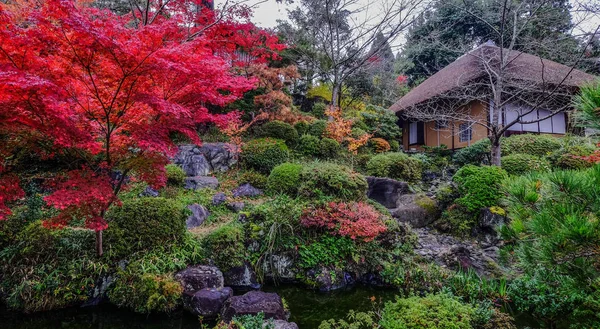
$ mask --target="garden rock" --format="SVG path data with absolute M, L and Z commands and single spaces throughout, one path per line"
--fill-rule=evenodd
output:
M 220 192 L 214 195 L 212 199 L 212 203 L 214 206 L 218 206 L 222 204 L 227 201 L 227 197 L 224 193 Z
M 242 211 L 245 207 L 245 203 L 243 202 L 232 202 L 227 204 L 227 208 L 231 210 L 231 211 L 238 212 Z
M 366 177 L 368 184 L 367 196 L 371 199 L 374 200 L 389 209 L 396 208 L 400 197 L 401 196 L 409 192 L 409 187 L 407 183 L 388 178 L 370 177 Z
M 438 216 L 437 203 L 432 199 L 426 196 L 417 194 L 406 194 L 399 197 L 396 209 L 391 210 L 392 216 L 401 222 L 410 224 L 413 228 L 419 228 L 427 226 L 436 220 Z
M 223 288 L 224 284 L 223 274 L 219 269 L 213 266 L 198 265 L 196 266 L 189 267 L 177 273 L 175 277 L 182 285 L 185 292 L 195 292 L 202 289 L 209 288 Z
M 341 289 L 353 284 L 354 284 L 355 280 L 349 274 L 337 269 L 331 269 L 322 267 L 318 269 L 313 269 L 306 272 L 306 277 L 315 283 L 319 291 L 324 292 L 329 292 Z
M 271 321 L 267 321 L 263 324 L 263 328 L 267 328 L 268 327 L 272 324 L 272 328 L 275 329 L 299 329 L 299 328 L 297 324 L 293 322 L 289 322 L 282 320 L 272 320 L 272 323 Z
M 89 299 L 84 303 L 83 303 L 81 307 L 86 307 L 97 306 L 107 299 L 107 292 L 110 287 L 115 279 L 113 275 L 105 275 L 100 277 L 95 286 L 93 290 Z
M 229 322 L 234 316 L 251 315 L 255 315 L 262 312 L 264 315 L 265 319 L 287 320 L 287 315 L 280 296 L 275 293 L 267 293 L 259 291 L 251 291 L 241 296 L 235 296 L 228 299 L 225 303 L 221 316 L 225 322 Z
M 188 176 L 205 176 L 212 172 L 223 172 L 229 170 L 237 161 L 237 156 L 229 144 L 223 143 L 205 143 L 200 147 L 193 145 L 184 145 L 180 146 L 177 154 L 173 160 L 174 163 L 180 165 L 184 171 Z
M 259 196 L 263 194 L 262 190 L 258 189 L 247 183 L 246 183 L 233 190 L 233 196 L 236 197 L 254 197 Z
M 196 204 L 194 204 L 187 207 L 192 213 L 192 215 L 190 215 L 186 221 L 186 227 L 189 229 L 197 227 L 203 224 L 203 223 L 210 215 L 210 213 L 204 206 Z
M 454 270 L 464 270 L 471 269 L 480 275 L 488 277 L 496 275 L 502 270 L 497 263 L 499 249 L 494 247 L 483 248 L 475 242 L 469 241 L 460 241 L 450 235 L 439 233 L 430 228 L 420 228 L 414 230 L 418 237 L 418 241 L 415 253 L 438 264 L 440 266 Z
M 260 289 L 261 285 L 257 280 L 256 274 L 249 264 L 245 263 L 243 266 L 235 267 L 231 269 L 223 274 L 224 278 L 224 284 L 236 290 L 241 291 L 256 290 Z
M 223 288 L 207 288 L 194 292 L 188 292 L 183 294 L 183 303 L 184 309 L 197 316 L 201 316 L 207 318 L 216 318 L 219 314 L 224 304 L 229 298 L 233 296 L 233 290 L 229 287 L 225 287 Z
M 296 279 L 296 272 L 294 269 L 294 256 L 287 254 L 274 254 L 270 255 L 266 255 L 263 264 L 263 271 L 268 278 L 273 279 L 279 280 L 285 282 L 294 282 Z
M 209 188 L 216 189 L 219 185 L 218 179 L 214 177 L 208 176 L 198 176 L 194 177 L 187 177 L 185 180 L 185 184 L 184 186 L 186 189 L 197 190 L 205 188 Z
M 151 187 L 149 186 L 147 186 L 143 192 L 138 196 L 143 197 L 157 197 L 159 196 L 159 192 Z
M 501 240 L 500 232 L 497 230 L 499 226 L 506 224 L 506 217 L 493 211 L 489 208 L 483 208 L 480 213 L 478 225 L 474 230 L 474 235 L 486 246 L 495 246 L 499 244 Z

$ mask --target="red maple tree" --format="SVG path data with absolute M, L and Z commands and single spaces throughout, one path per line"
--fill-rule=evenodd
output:
M 33 145 L 41 141 L 50 141 L 52 150 L 74 150 L 84 167 L 68 173 L 53 186 L 53 193 L 45 198 L 48 204 L 60 210 L 59 216 L 44 221 L 46 226 L 59 228 L 68 224 L 73 218 L 85 219 L 86 227 L 97 231 L 97 252 L 102 255 L 102 232 L 107 226 L 104 216 L 108 208 L 119 201 L 118 196 L 130 177 L 144 181 L 157 188 L 165 184 L 164 165 L 177 149 L 169 137 L 174 131 L 200 144 L 195 128 L 202 123 L 213 123 L 223 127 L 229 117 L 211 113 L 207 106 L 223 106 L 233 102 L 255 86 L 256 81 L 235 73 L 235 66 L 242 62 L 261 62 L 277 56 L 277 51 L 283 48 L 277 37 L 257 28 L 248 21 L 248 10 L 238 9 L 217 15 L 211 10 L 197 10 L 203 0 L 148 1 L 146 6 L 123 16 L 66 0 L 45 0 L 37 2 L 25 2 L 20 6 L 0 4 L 0 128 L 0 136 L 7 140 L 19 136 Z M 24 196 L 7 160 L 17 146 L 6 143 L 0 149 L 0 220 L 10 213 L 7 203 Z

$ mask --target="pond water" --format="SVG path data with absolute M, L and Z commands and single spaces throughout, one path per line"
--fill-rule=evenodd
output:
M 0 309 L 0 328 L 5 329 L 200 329 L 198 318 L 182 311 L 177 312 L 169 316 L 163 315 L 140 315 L 108 305 L 91 308 L 78 308 L 27 315 L 7 311 Z M 375 297 L 376 303 L 393 300 L 396 293 L 392 290 L 386 290 L 359 286 L 353 289 L 326 293 L 308 290 L 298 286 L 287 285 L 265 287 L 264 291 L 277 292 L 285 299 L 292 314 L 290 320 L 297 323 L 301 329 L 316 329 L 323 320 L 344 318 L 349 310 L 368 311 L 374 308 L 370 297 Z M 519 328 L 534 327 L 526 318 L 519 319 Z

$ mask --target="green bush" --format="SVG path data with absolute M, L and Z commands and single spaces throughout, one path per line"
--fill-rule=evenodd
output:
M 340 150 L 340 145 L 336 140 L 329 138 L 323 138 L 320 142 L 320 154 L 322 157 L 329 158 L 336 158 Z
M 355 242 L 348 237 L 332 236 L 322 236 L 318 241 L 308 244 L 301 245 L 298 250 L 299 254 L 299 259 L 298 266 L 304 269 L 313 269 L 322 266 L 334 266 L 334 268 L 343 268 L 352 258 L 352 256 L 356 254 L 357 250 Z
M 300 140 L 296 149 L 302 154 L 310 156 L 315 156 L 319 154 L 321 150 L 320 149 L 320 139 L 312 135 L 303 135 Z
M 386 177 L 398 180 L 406 181 L 411 183 L 418 182 L 422 176 L 422 162 L 403 153 L 397 152 L 393 152 L 391 153 L 386 153 L 377 155 L 371 158 L 367 164 L 367 173 L 372 176 L 381 177 Z
M 313 104 L 312 110 L 311 112 L 314 117 L 322 119 L 325 118 L 325 114 L 327 107 L 326 103 L 318 102 Z
M 107 216 L 110 223 L 109 228 L 105 231 L 106 243 L 106 248 L 111 256 L 120 257 L 129 255 L 137 251 L 150 249 L 159 246 L 173 244 L 182 240 L 186 232 L 186 214 L 176 202 L 161 197 L 156 198 L 146 198 L 126 200 L 121 207 L 112 207 Z
M 395 140 L 389 140 L 390 147 L 392 152 L 398 152 L 400 149 L 400 145 L 399 141 Z
M 463 237 L 467 237 L 470 235 L 473 228 L 478 222 L 478 214 L 468 213 L 459 208 L 452 208 L 444 211 L 440 219 L 435 222 L 435 227 L 441 231 L 451 233 L 456 236 Z
M 501 184 L 503 180 L 507 177 L 506 171 L 499 167 L 493 166 L 485 166 L 479 167 L 472 165 L 466 165 L 459 170 L 452 179 L 458 184 L 458 189 L 461 196 L 456 202 L 470 212 L 475 212 L 479 211 L 483 208 L 495 206 L 502 197 Z
M 360 128 L 352 128 L 351 133 L 351 137 L 356 138 L 358 138 L 366 134 L 368 132 Z
M 267 138 L 261 138 L 259 139 L 252 140 L 242 146 L 241 160 L 244 165 L 249 168 L 254 169 L 264 174 L 268 174 L 276 166 L 287 161 L 289 155 L 288 148 L 282 140 Z
M 368 128 L 367 131 L 376 137 L 391 140 L 395 139 L 401 136 L 401 130 L 399 125 L 397 124 L 398 118 L 394 113 L 382 107 L 372 105 L 368 105 L 365 112 L 361 112 L 362 119 Z
M 545 156 L 550 154 L 562 146 L 559 138 L 546 135 L 520 134 L 522 135 L 514 135 L 507 138 L 503 138 L 501 141 L 501 151 L 502 156 L 506 156 L 516 154 L 525 154 L 537 156 Z
M 309 128 L 308 130 L 308 134 L 316 137 L 321 138 L 324 134 L 327 125 L 327 121 L 323 120 L 315 120 L 315 121 L 311 123 Z
M 597 147 L 591 144 L 582 144 L 580 145 L 576 145 L 568 146 L 556 152 L 550 157 L 554 164 L 556 166 L 563 169 L 582 169 L 592 167 L 593 163 L 577 157 L 587 156 L 591 155 L 597 148 Z
M 221 271 L 225 272 L 235 267 L 242 266 L 245 260 L 244 233 L 243 227 L 238 223 L 234 222 L 222 226 L 213 231 L 203 239 L 202 243 L 207 255 L 211 258 L 214 263 Z
M 544 172 L 550 170 L 550 165 L 547 160 L 540 158 L 536 156 L 525 154 L 512 154 L 514 155 L 503 156 L 501 159 L 502 168 L 510 175 L 521 175 L 530 172 L 535 171 L 539 171 Z
M 239 184 L 243 184 L 247 183 L 257 188 L 261 189 L 265 189 L 267 186 L 267 180 L 268 180 L 267 176 L 252 170 L 250 170 L 242 173 L 239 179 Z
M 287 144 L 291 146 L 295 145 L 298 141 L 299 137 L 298 131 L 294 127 L 287 123 L 280 121 L 277 120 L 268 122 L 261 127 L 263 137 L 267 137 L 284 140 Z
M 353 125 L 352 123 L 352 128 L 356 128 L 360 129 L 364 131 L 368 131 L 369 129 L 369 128 L 365 122 L 361 119 L 357 120 L 354 120 Z
M 447 329 L 472 329 L 475 318 L 475 309 L 470 305 L 461 303 L 459 299 L 451 295 L 445 294 L 436 294 L 423 297 L 412 297 L 403 299 L 397 298 L 395 302 L 387 302 L 383 310 L 381 316 L 380 327 L 388 329 L 419 329 L 424 328 Z
M 110 301 L 116 306 L 129 308 L 138 313 L 165 312 L 169 312 L 174 310 L 180 305 L 183 289 L 180 283 L 170 275 L 143 274 L 139 275 L 120 271 L 108 294 Z
M 96 257 L 94 246 L 94 231 L 68 228 L 60 230 L 51 230 L 43 227 L 40 220 L 29 224 L 17 234 L 11 245 L 3 249 L 0 253 L 0 297 L 9 308 L 27 312 L 45 311 L 79 305 L 87 300 L 94 289 L 99 278 L 106 274 L 109 270 L 108 265 Z
M 267 186 L 269 191 L 277 193 L 283 193 L 291 195 L 297 194 L 298 189 L 300 182 L 300 175 L 303 167 L 299 164 L 289 163 L 284 163 L 274 168 L 268 178 Z
M 366 196 L 367 184 L 366 179 L 360 174 L 345 166 L 324 162 L 309 164 L 303 168 L 300 178 L 300 194 L 307 196 L 321 196 L 326 195 L 338 197 L 347 200 L 355 200 L 362 199 Z
M 485 138 L 474 143 L 471 146 L 463 148 L 455 152 L 453 156 L 453 160 L 456 165 L 461 167 L 469 164 L 474 165 L 489 164 L 490 160 L 491 144 L 489 139 Z
M 304 121 L 300 121 L 294 125 L 294 127 L 300 136 L 308 133 L 310 126 L 310 125 L 308 122 Z
M 165 168 L 167 179 L 167 184 L 174 186 L 181 186 L 183 185 L 185 181 L 186 175 L 182 168 L 177 165 L 173 164 L 168 164 Z

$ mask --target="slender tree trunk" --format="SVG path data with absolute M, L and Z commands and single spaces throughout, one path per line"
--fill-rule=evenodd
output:
M 101 257 L 103 254 L 103 236 L 102 231 L 96 231 L 96 252 L 98 257 Z
M 496 166 L 501 166 L 501 155 L 500 138 L 497 136 L 492 136 L 490 137 L 491 145 L 491 165 Z
M 341 83 L 337 82 L 337 80 L 333 82 L 332 99 L 331 104 L 335 106 L 340 107 L 341 94 L 341 90 L 342 88 Z

